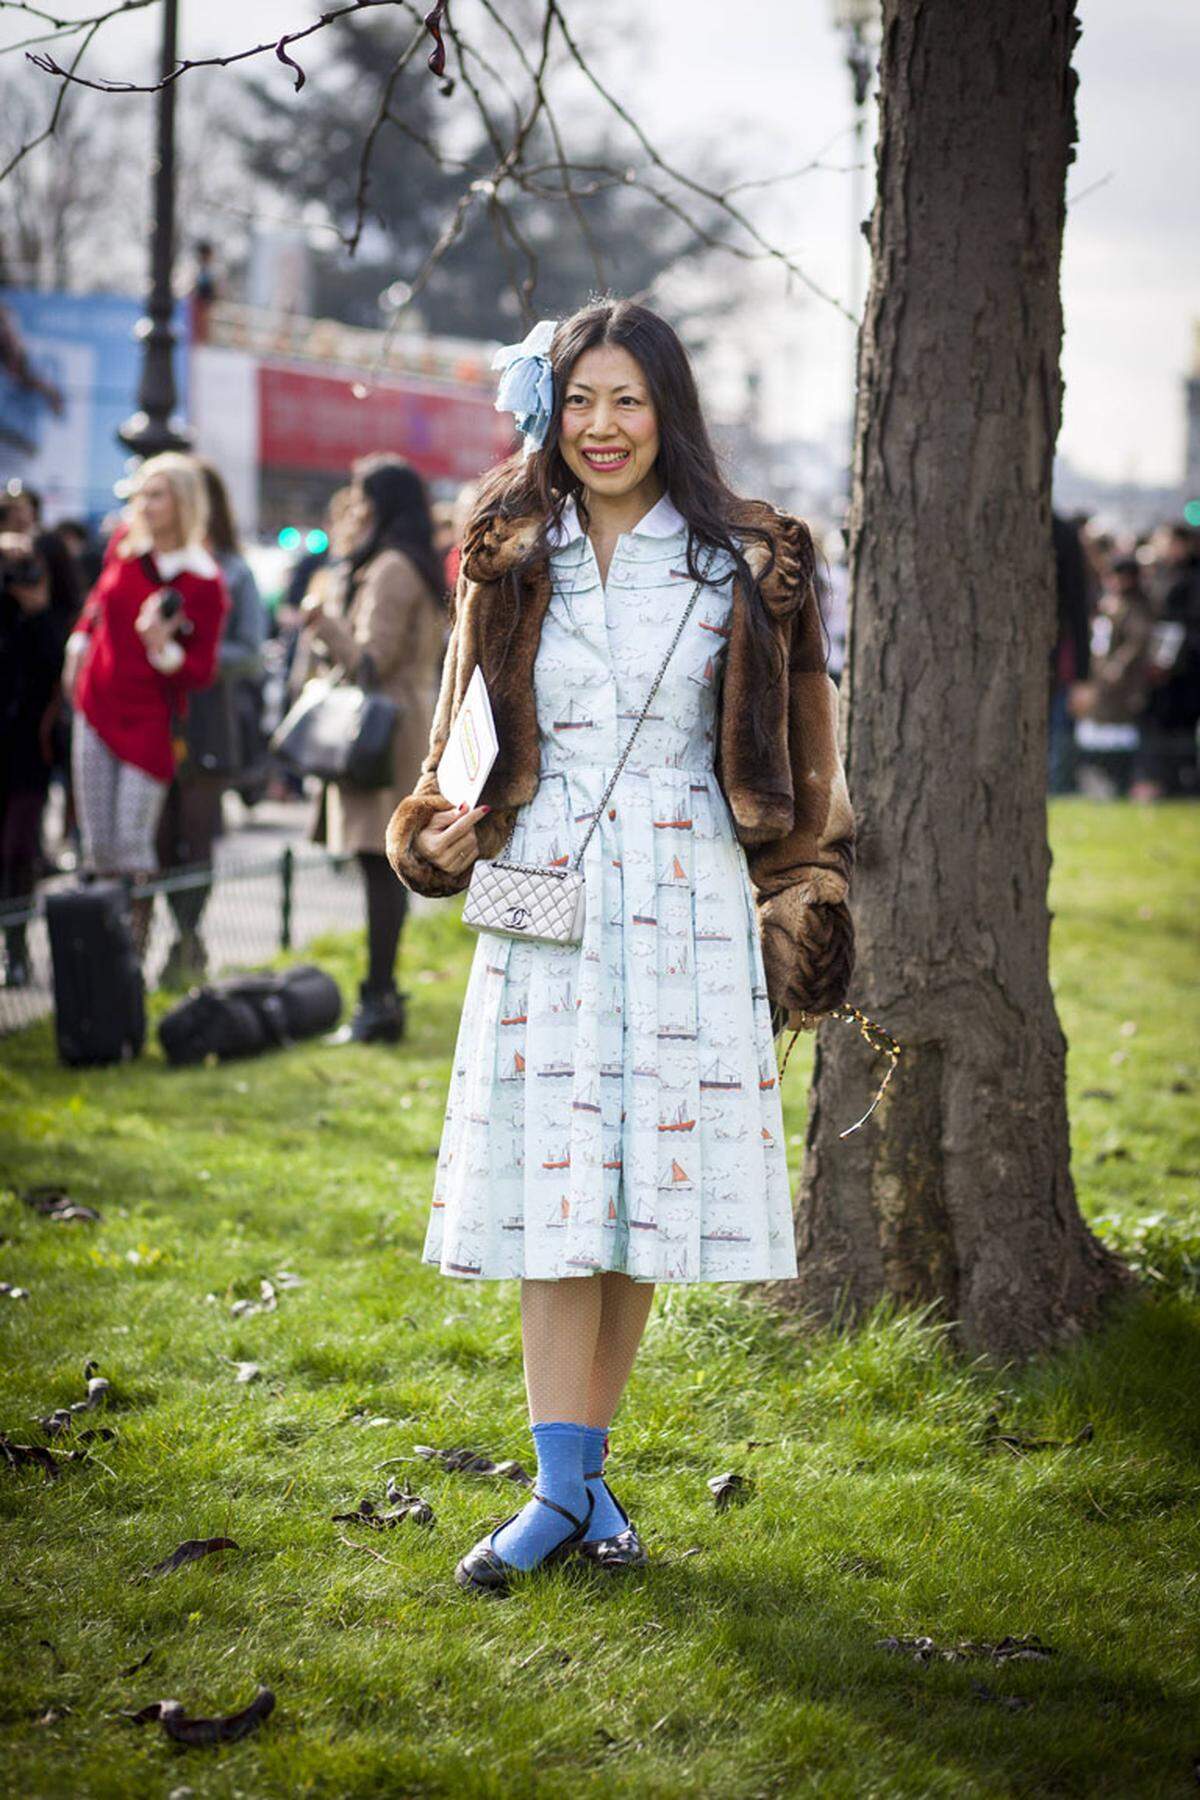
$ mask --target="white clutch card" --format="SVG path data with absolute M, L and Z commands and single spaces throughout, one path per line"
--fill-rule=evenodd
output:
M 477 665 L 470 680 L 437 769 L 438 788 L 446 799 L 456 806 L 464 804 L 470 809 L 476 805 L 498 753 L 498 744 L 488 692 L 481 670 Z

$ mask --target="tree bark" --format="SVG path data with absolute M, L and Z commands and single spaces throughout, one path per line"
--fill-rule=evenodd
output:
M 877 197 L 870 230 L 873 270 L 861 337 L 851 536 L 852 607 L 842 705 L 843 752 L 859 833 L 852 903 L 859 951 L 851 1001 L 887 1026 L 905 1049 L 883 1100 L 868 1122 L 843 1140 L 838 1133 L 862 1114 L 882 1068 L 856 1032 L 833 1020 L 819 1030 L 797 1222 L 801 1275 L 787 1299 L 822 1317 L 851 1318 L 886 1295 L 905 1305 L 935 1301 L 969 1351 L 1020 1358 L 1080 1330 L 1126 1273 L 1082 1222 L 1071 1181 L 1064 1042 L 1050 989 L 1046 780 L 1048 672 L 1056 615 L 1051 530 L 1051 469 L 1061 410 L 1059 265 L 1074 128 L 1074 0 L 1008 0 L 1002 7 L 951 0 L 884 0 Z

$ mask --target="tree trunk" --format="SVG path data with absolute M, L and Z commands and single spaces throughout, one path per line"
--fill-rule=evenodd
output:
M 853 601 L 843 694 L 844 756 L 859 829 L 853 900 L 859 955 L 851 998 L 905 1047 L 883 1101 L 860 1131 L 837 1135 L 862 1114 L 882 1064 L 841 1020 L 820 1029 L 797 1220 L 801 1275 L 788 1298 L 824 1317 L 851 1317 L 886 1295 L 907 1305 L 936 1300 L 968 1350 L 1019 1358 L 1077 1331 L 1126 1275 L 1081 1221 L 1071 1180 L 1064 1044 L 1048 981 L 1046 758 L 1049 665 L 1056 615 L 1050 514 L 1052 457 L 1061 411 L 1059 263 L 1074 129 L 1074 0 L 1008 0 L 1004 7 L 947 0 L 885 0 L 877 199 L 871 225 L 873 272 L 861 339 L 851 539 Z

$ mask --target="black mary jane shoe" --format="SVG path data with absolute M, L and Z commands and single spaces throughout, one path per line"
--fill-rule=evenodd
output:
M 494 1537 L 519 1515 L 514 1513 L 476 1543 L 460 1561 L 455 1570 L 455 1581 L 464 1589 L 501 1596 L 508 1592 L 511 1576 L 526 1573 L 503 1560 L 493 1548 Z M 566 1558 L 578 1544 L 589 1524 L 594 1508 L 594 1498 L 589 1492 L 587 1508 L 582 1521 L 561 1505 L 534 1491 L 532 1498 L 560 1513 L 573 1527 L 571 1533 L 548 1552 L 534 1567 L 540 1569 L 550 1567 Z
M 601 1470 L 584 1477 L 588 1481 L 600 1479 L 624 1523 L 623 1529 L 616 1534 L 587 1541 L 578 1541 L 573 1548 L 575 1554 L 606 1570 L 645 1566 L 649 1560 L 647 1553 L 625 1510 L 603 1477 Z

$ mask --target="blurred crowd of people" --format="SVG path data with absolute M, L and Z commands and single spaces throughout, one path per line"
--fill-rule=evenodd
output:
M 1200 795 L 1196 732 L 1200 718 L 1200 535 L 1185 523 L 1172 523 L 1139 537 L 1124 537 L 1079 519 L 1054 518 L 1060 627 L 1050 669 L 1049 792 L 1058 795 L 1079 792 L 1094 798 L 1126 797 L 1144 803 Z
M 393 977 L 408 896 L 387 867 L 383 835 L 394 804 L 415 782 L 427 742 L 448 629 L 447 596 L 454 572 L 449 512 L 437 520 L 421 476 L 399 457 L 362 458 L 330 504 L 328 551 L 303 561 L 274 611 L 266 607 L 241 544 L 225 484 L 212 463 L 170 452 L 145 461 L 133 479 L 125 508 L 102 546 L 72 520 L 45 529 L 37 494 L 15 481 L 0 494 L 0 900 L 5 986 L 29 984 L 27 913 L 37 880 L 73 867 L 86 878 L 117 878 L 127 886 L 134 943 L 145 950 L 155 898 L 145 887 L 156 874 L 186 872 L 166 888 L 174 933 L 160 981 L 183 988 L 203 979 L 209 963 L 201 929 L 227 790 L 252 803 L 267 793 L 299 793 L 301 784 L 269 755 L 270 730 L 293 697 L 311 682 L 341 680 L 389 697 L 397 711 L 392 784 L 367 790 L 328 781 L 317 796 L 311 836 L 360 865 L 367 909 L 367 970 L 346 1040 L 397 1039 L 405 1030 L 404 1002 Z M 63 844 L 53 860 L 43 846 L 43 820 L 53 782 L 63 790 Z
M 359 864 L 366 902 L 367 964 L 348 1040 L 397 1039 L 405 1030 L 404 999 L 393 976 L 408 898 L 385 861 L 384 834 L 393 806 L 415 783 L 427 741 L 473 488 L 452 503 L 432 502 L 421 476 L 400 457 L 361 458 L 328 505 L 325 549 L 299 557 L 280 593 L 264 605 L 219 470 L 201 458 L 173 453 L 148 460 L 134 476 L 124 509 L 102 543 L 76 519 L 44 523 L 37 494 L 16 481 L 0 492 L 0 901 L 5 984 L 19 987 L 31 979 L 23 915 L 39 878 L 67 869 L 122 878 L 134 891 L 159 872 L 189 871 L 166 895 L 174 930 L 162 982 L 183 988 L 205 977 L 208 961 L 202 930 L 225 795 L 299 797 L 306 784 L 270 756 L 270 730 L 309 682 L 343 680 L 388 697 L 398 709 L 393 783 L 369 790 L 327 781 L 315 797 L 311 836 Z M 1056 516 L 1058 629 L 1049 670 L 1048 791 L 1148 801 L 1200 795 L 1200 537 L 1178 523 L 1133 540 Z M 825 598 L 830 673 L 839 681 L 845 655 L 846 571 L 835 553 Z M 43 819 L 53 783 L 61 785 L 63 842 L 54 858 L 43 846 Z M 130 900 L 135 942 L 146 944 L 152 897 Z

